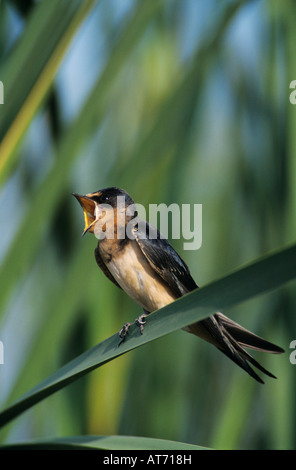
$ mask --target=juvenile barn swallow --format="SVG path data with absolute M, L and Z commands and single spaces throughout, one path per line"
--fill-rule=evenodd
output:
M 85 227 L 83 235 L 88 232 L 95 234 L 99 241 L 95 250 L 95 258 L 98 265 L 106 276 L 118 287 L 122 289 L 143 308 L 143 312 L 135 322 L 143 333 L 145 318 L 148 314 L 161 308 L 187 293 L 198 288 L 186 264 L 166 239 L 162 238 L 160 232 L 145 221 L 139 221 L 136 213 L 127 208 L 135 207 L 132 199 L 124 190 L 111 187 L 84 195 L 73 194 L 79 202 L 84 212 Z M 264 368 L 246 351 L 244 347 L 270 353 L 283 353 L 283 349 L 269 342 L 249 331 L 219 312 L 184 328 L 185 330 L 211 343 L 260 383 L 264 383 L 262 379 L 256 374 L 250 364 L 269 376 L 276 377 Z M 119 333 L 122 342 L 126 336 L 130 323 L 126 323 Z

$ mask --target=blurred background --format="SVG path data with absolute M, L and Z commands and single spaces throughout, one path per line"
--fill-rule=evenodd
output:
M 95 237 L 80 237 L 84 226 L 82 212 L 71 192 L 84 194 L 109 186 L 124 187 L 139 204 L 203 204 L 202 247 L 196 251 L 183 251 L 183 240 L 172 240 L 200 287 L 269 252 L 295 241 L 296 211 L 296 108 L 289 102 L 289 83 L 296 79 L 295 40 L 295 2 L 289 0 L 230 1 L 226 0 L 133 0 L 65 1 L 3 0 L 0 4 L 0 79 L 4 85 L 4 104 L 0 106 L 0 339 L 4 346 L 4 364 L 0 364 L 0 406 L 5 407 L 72 358 L 118 331 L 124 322 L 134 320 L 139 313 L 139 307 L 104 277 L 94 261 Z M 117 359 L 62 390 L 22 415 L 0 437 L 5 440 L 84 434 L 125 434 L 177 440 L 211 447 L 229 449 L 295 449 L 295 401 L 296 367 L 289 362 L 289 345 L 296 337 L 295 286 L 287 286 L 223 313 L 287 350 L 282 356 L 256 356 L 279 380 L 268 379 L 262 387 L 210 345 L 180 330 Z

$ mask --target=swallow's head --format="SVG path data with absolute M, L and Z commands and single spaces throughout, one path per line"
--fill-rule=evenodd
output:
M 95 233 L 99 239 L 99 232 L 105 232 L 109 230 L 113 233 L 117 233 L 117 225 L 121 224 L 124 228 L 128 221 L 137 215 L 134 202 L 130 196 L 124 190 L 114 187 L 110 187 L 95 192 L 84 195 L 73 194 L 79 202 L 83 210 L 85 225 L 82 236 L 87 232 Z

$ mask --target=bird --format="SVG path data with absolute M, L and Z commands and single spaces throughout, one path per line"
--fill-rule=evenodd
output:
M 98 240 L 94 253 L 96 263 L 107 278 L 131 297 L 143 310 L 135 322 L 143 335 L 146 316 L 199 287 L 193 278 L 186 263 L 159 230 L 146 221 L 138 219 L 135 202 L 125 190 L 115 187 L 108 187 L 97 191 L 83 195 L 72 193 L 80 204 L 84 214 L 84 222 L 85 226 L 82 235 L 93 233 Z M 277 378 L 256 361 L 246 348 L 263 352 L 277 354 L 285 352 L 282 348 L 249 331 L 220 312 L 217 312 L 184 328 L 184 330 L 212 344 L 259 383 L 264 383 L 254 367 L 269 377 Z M 131 322 L 126 322 L 119 332 L 120 341 L 119 345 L 126 339 Z

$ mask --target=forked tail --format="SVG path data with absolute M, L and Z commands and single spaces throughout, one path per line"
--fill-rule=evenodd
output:
M 283 349 L 271 343 L 249 331 L 233 321 L 221 313 L 217 313 L 206 319 L 189 326 L 186 330 L 200 337 L 213 344 L 222 352 L 251 376 L 260 383 L 264 383 L 262 379 L 258 376 L 251 366 L 252 365 L 268 376 L 276 378 L 273 374 L 268 371 L 255 360 L 244 348 L 248 348 L 264 352 L 276 354 L 283 353 Z

